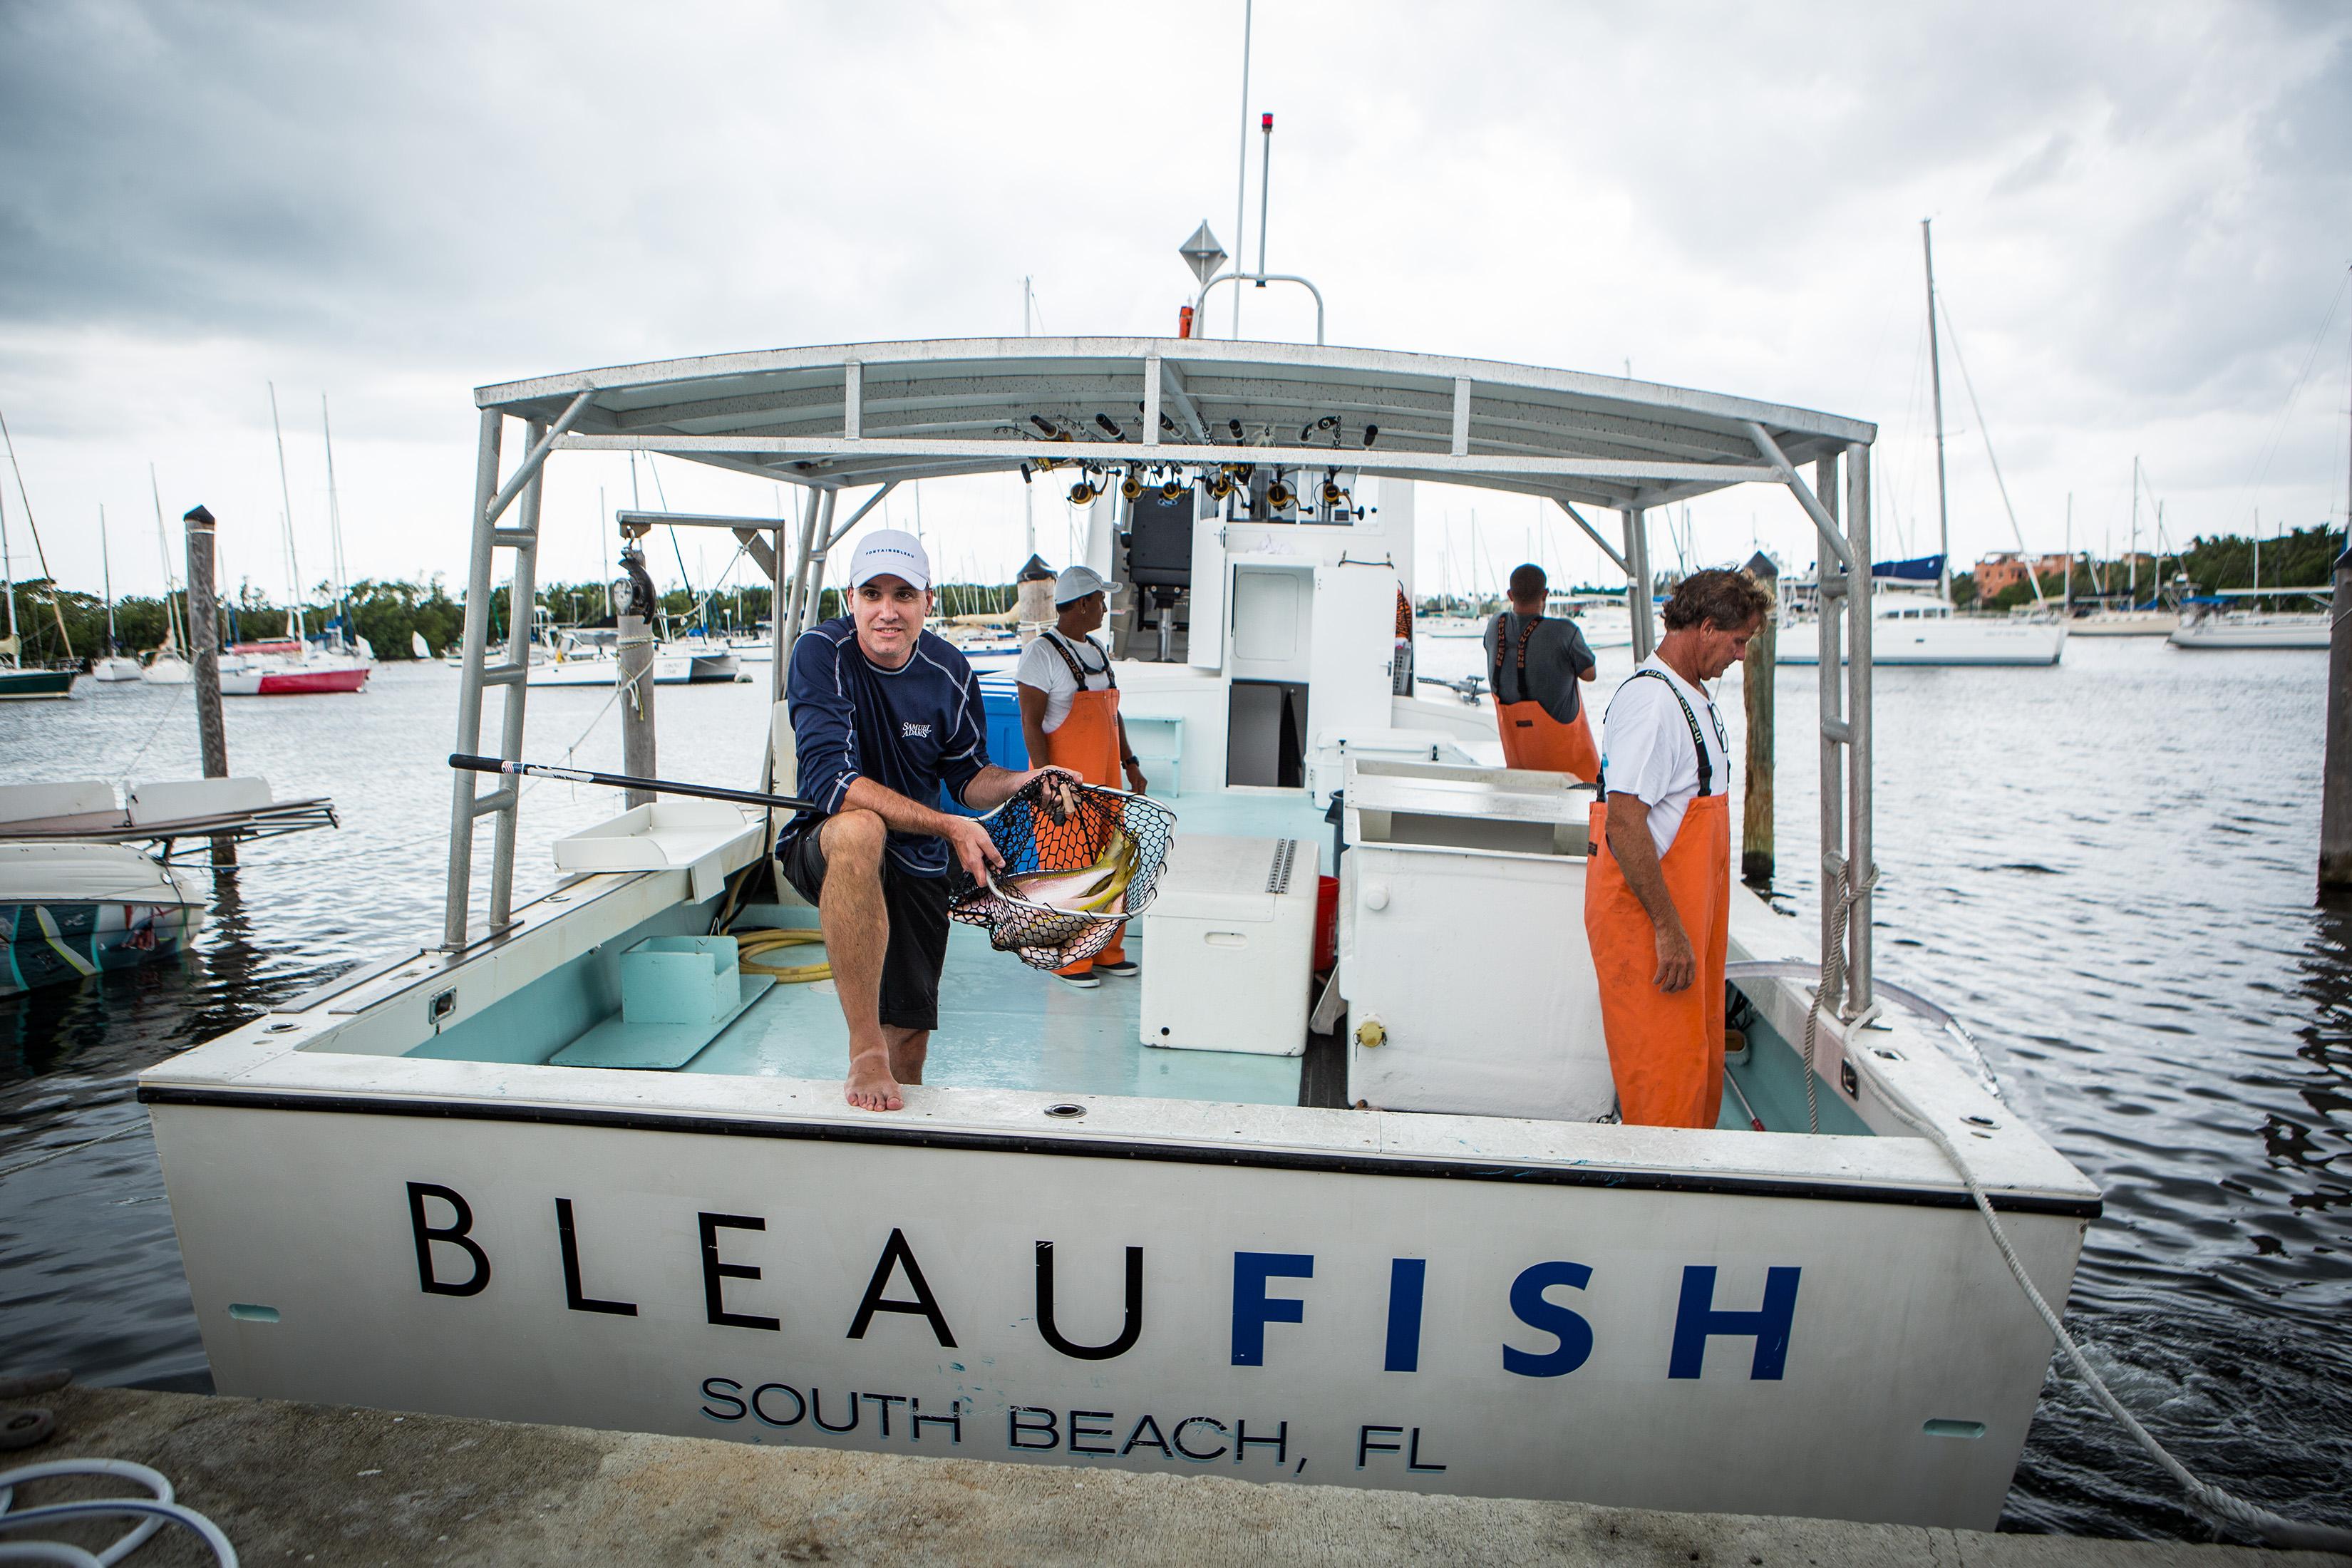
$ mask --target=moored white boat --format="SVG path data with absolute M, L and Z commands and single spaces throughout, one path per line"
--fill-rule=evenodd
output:
M 2052 666 L 2061 660 L 2069 624 L 2054 619 L 2026 616 L 1965 616 L 1956 613 L 1949 604 L 1932 593 L 1875 592 L 1871 597 L 1873 625 L 1872 662 L 1877 666 Z M 1809 616 L 1784 621 L 1777 632 L 1777 660 L 1790 665 L 1818 665 L 1820 658 L 1819 618 Z M 1841 663 L 1851 657 L 1842 646 Z
M 904 470 L 1012 474 L 1037 450 L 1013 433 L 1028 413 L 1163 405 L 1186 419 L 1149 460 L 1195 486 L 1182 650 L 1118 668 L 1130 738 L 1180 816 L 1170 890 L 1139 921 L 1142 978 L 1072 993 L 956 928 L 928 1079 L 892 1117 L 845 1106 L 839 1008 L 812 985 L 775 985 L 671 1069 L 567 1066 L 564 1052 L 624 1013 L 631 947 L 719 922 L 810 927 L 814 911 L 757 885 L 772 828 L 730 806 L 652 805 L 559 846 L 570 879 L 541 900 L 511 905 L 519 793 L 458 775 L 446 922 L 439 935 L 142 1074 L 197 1317 L 221 1392 L 820 1446 L 1410 1489 L 1990 1527 L 1999 1517 L 2052 1344 L 1988 1238 L 1955 1159 L 1965 1157 L 2042 1293 L 2063 1302 L 2097 1191 L 1905 1015 L 1875 1015 L 1867 881 L 1831 935 L 1848 979 L 1822 1009 L 1807 1064 L 1808 941 L 1749 894 L 1734 891 L 1731 956 L 1748 1048 L 1728 1070 L 1736 1105 L 1717 1130 L 1662 1131 L 1586 1120 L 1608 1097 L 1580 910 L 1589 798 L 1563 777 L 1472 766 L 1492 711 L 1394 695 L 1397 595 L 1412 599 L 1414 479 L 1542 489 L 1598 507 L 1652 485 L 1695 494 L 1754 477 L 1861 465 L 1876 431 L 1864 422 L 1611 376 L 1388 352 L 1206 341 L 1033 338 L 770 351 L 482 388 L 487 416 L 566 423 L 557 453 L 724 421 L 777 434 L 729 439 L 727 463 L 860 488 Z M 1280 447 L 1303 400 L 1345 386 L 1348 521 L 1273 516 L 1257 487 L 1209 494 L 1233 428 L 1272 432 L 1248 452 L 1263 480 L 1326 466 L 1327 450 Z M 1335 970 L 1322 983 L 1276 952 L 1329 836 L 1324 805 L 1346 786 Z M 1869 868 L 1868 725 L 1824 732 L 1824 788 L 1855 799 L 1854 839 L 1823 847 Z M 1107 507 L 1088 530 L 1088 564 L 1129 582 Z M 487 923 L 475 920 L 473 855 L 491 858 Z M 1141 460 L 1108 440 L 1074 448 L 1103 465 Z M 481 532 L 474 592 L 488 594 L 495 534 Z M 1628 455 L 1630 420 L 1675 456 Z M 1853 485 L 1845 509 L 1868 538 L 1868 486 Z M 1316 996 L 1313 1026 L 1268 1032 Z M 475 630 L 467 688 L 493 656 Z M 460 749 L 483 731 L 461 693 Z
M 2076 616 L 2065 622 L 2069 636 L 2082 637 L 2132 637 L 2169 636 L 2181 623 L 2177 611 L 2158 609 L 2127 610 L 2101 608 Z
M 0 843 L 0 951 L 5 951 L 5 968 L 0 968 L 0 996 L 175 956 L 192 943 L 205 917 L 203 889 L 194 876 L 171 869 L 139 849 L 119 845 Z
M 184 685 L 193 681 L 193 667 L 184 658 L 168 647 L 155 651 L 142 671 L 142 679 L 148 684 L 163 685 Z
M 141 680 L 143 671 L 136 659 L 122 656 L 108 656 L 93 659 L 90 673 L 93 679 L 101 683 L 131 682 Z
M 2330 643 L 2331 616 L 2326 612 L 2217 611 L 2200 608 L 2168 635 L 2170 647 L 2193 651 L 2226 651 L 2326 649 Z

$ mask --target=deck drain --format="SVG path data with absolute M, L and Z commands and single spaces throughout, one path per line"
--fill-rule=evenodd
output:
M 1964 1117 L 1963 1121 L 1973 1126 L 1990 1129 L 1999 1125 L 1995 1120 L 1982 1115 L 1972 1114 Z
M 1086 1108 L 1082 1105 L 1070 1102 L 1060 1102 L 1045 1108 L 1044 1112 L 1046 1116 L 1062 1119 L 1072 1119 L 1083 1117 L 1086 1113 Z
M 266 1032 L 272 1033 L 280 1033 L 291 1031 L 299 1027 L 299 1024 L 292 1022 L 281 1022 L 272 1024 L 267 1026 Z

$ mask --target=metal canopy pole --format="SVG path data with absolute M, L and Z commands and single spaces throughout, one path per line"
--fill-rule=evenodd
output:
M 520 529 L 497 531 L 513 544 L 517 555 L 509 592 L 509 623 L 506 659 L 501 673 L 510 673 L 502 705 L 501 759 L 520 761 L 524 736 L 528 669 L 536 613 L 535 568 L 544 469 L 546 424 L 531 420 L 528 428 L 541 459 L 521 491 Z M 496 808 L 488 925 L 494 933 L 513 924 L 511 912 L 513 868 L 518 841 L 520 781 L 507 788 L 492 792 L 491 799 L 504 798 Z
M 838 492 L 829 489 L 812 495 L 805 512 L 800 543 L 797 551 L 791 600 L 788 642 L 794 641 L 808 624 L 805 592 L 817 538 L 830 527 Z
M 456 750 L 465 753 L 478 752 L 488 630 L 495 527 L 488 508 L 497 489 L 503 414 L 495 407 L 479 413 L 477 478 L 473 500 L 469 563 L 466 597 Z M 453 774 L 453 795 L 445 910 L 444 947 L 454 952 L 466 945 L 476 808 L 475 774 L 460 772 Z
M 1814 517 L 1822 542 L 1816 571 L 1817 595 L 1820 795 L 1819 811 L 1822 901 L 1820 949 L 1825 968 L 1838 944 L 1836 896 L 1845 865 L 1845 758 L 1842 751 L 1851 735 L 1845 705 L 1848 678 L 1843 669 L 1845 615 L 1853 598 L 1853 579 L 1842 558 L 1846 547 L 1843 537 L 1833 537 L 1835 517 L 1824 507 Z M 1836 502 L 1835 458 L 1824 458 L 1816 467 L 1821 494 Z M 1835 1014 L 1841 1000 L 1836 994 L 1823 994 L 1821 1005 Z
M 1848 674 L 1849 884 L 1853 899 L 1847 927 L 1848 1017 L 1863 1016 L 1872 1005 L 1872 921 L 1875 872 L 1873 840 L 1872 722 L 1873 685 L 1873 631 L 1869 568 L 1873 552 L 1870 500 L 1870 447 L 1864 443 L 1850 443 L 1845 449 L 1847 538 L 1853 560 L 1863 563 L 1860 589 L 1849 595 L 1852 651 Z M 1820 479 L 1825 492 L 1836 482 L 1832 461 L 1822 460 Z
M 1655 647 L 1656 637 L 1654 619 L 1653 584 L 1647 544 L 1645 511 L 1638 507 L 1622 510 L 1628 574 L 1627 606 L 1632 626 L 1633 657 L 1637 664 L 1650 658 Z
M 1556 496 L 1554 501 L 1603 553 L 1605 557 L 1622 570 L 1630 574 L 1630 568 L 1624 555 L 1615 547 L 1609 543 L 1591 523 L 1567 500 Z

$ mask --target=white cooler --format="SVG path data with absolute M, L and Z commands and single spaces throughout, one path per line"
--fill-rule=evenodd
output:
M 1142 920 L 1140 1038 L 1146 1046 L 1282 1056 L 1303 1054 L 1308 1012 L 1320 848 L 1310 840 L 1178 834 L 1156 894 Z

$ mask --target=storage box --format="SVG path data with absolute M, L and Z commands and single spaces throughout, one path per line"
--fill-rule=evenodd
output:
M 1378 1108 L 1573 1121 L 1599 1119 L 1615 1104 L 1584 917 L 1585 849 L 1592 791 L 1561 773 L 1357 761 L 1347 784 L 1346 854 L 1342 857 L 1339 980 L 1348 1005 L 1349 1099 Z
M 1319 853 L 1314 841 L 1178 834 L 1156 895 L 1142 919 L 1140 1035 L 1147 1046 L 1280 1056 L 1303 1054 L 1309 1005 Z

